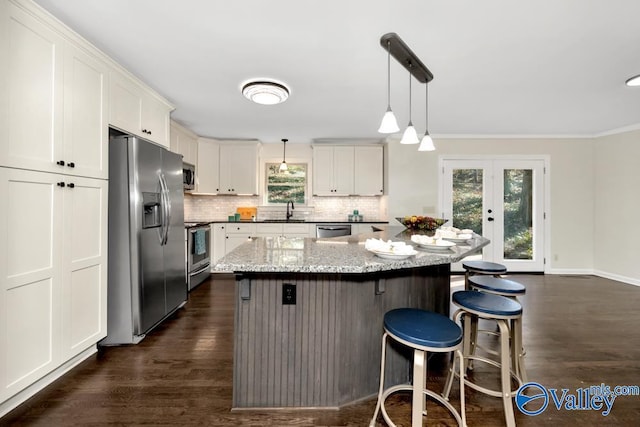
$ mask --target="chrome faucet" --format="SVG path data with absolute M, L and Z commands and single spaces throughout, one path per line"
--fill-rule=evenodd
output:
M 288 221 L 293 215 L 292 209 L 293 210 L 294 210 L 294 206 L 293 201 L 289 200 L 287 203 L 286 220 Z M 291 206 L 291 210 L 290 211 L 289 206 Z

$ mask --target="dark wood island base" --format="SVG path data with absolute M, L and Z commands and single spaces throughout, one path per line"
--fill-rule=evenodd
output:
M 360 274 L 243 273 L 236 276 L 236 301 L 233 400 L 233 408 L 283 408 L 288 407 L 335 408 L 373 396 L 377 393 L 379 379 L 381 340 L 384 313 L 392 309 L 402 307 L 422 308 L 449 315 L 450 263 L 409 269 Z M 408 382 L 411 370 L 408 355 L 397 353 L 401 348 L 391 350 L 388 354 L 387 380 L 389 384 Z M 295 304 L 283 304 L 283 287 L 291 283 L 295 288 Z

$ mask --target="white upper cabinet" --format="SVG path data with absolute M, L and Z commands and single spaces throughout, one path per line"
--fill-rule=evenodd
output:
M 113 126 L 164 146 L 170 149 L 170 113 L 173 107 L 123 72 L 113 69 L 110 74 L 110 106 L 109 123 Z
M 183 161 L 196 166 L 197 160 L 197 150 L 198 148 L 197 137 L 194 133 L 175 122 L 171 120 L 170 137 L 170 150 L 183 156 Z
M 256 142 L 248 142 L 234 141 L 227 143 L 221 143 L 220 148 L 220 194 L 258 195 L 258 156 L 259 144 Z
M 313 196 L 345 196 L 356 195 L 360 196 L 383 195 L 384 172 L 383 167 L 383 145 L 313 145 Z
M 2 2 L 0 52 L 3 59 L 0 71 L 0 97 L 6 110 L 0 108 L 0 166 L 4 166 L 100 178 L 107 178 L 108 168 L 107 155 L 106 88 L 106 64 L 82 50 L 28 12 L 9 2 Z
M 376 146 L 355 146 L 354 177 L 354 193 L 361 196 L 382 195 L 384 191 L 384 176 L 383 145 Z
M 220 156 L 220 151 L 219 144 L 214 140 L 203 138 L 199 138 L 197 142 L 198 146 L 197 150 L 198 152 L 196 168 L 196 184 L 195 193 L 210 194 L 217 194 L 220 190 L 219 170 Z
M 313 195 L 320 196 L 348 196 L 354 194 L 354 146 L 313 146 Z
M 256 141 L 220 141 L 204 138 L 198 138 L 198 159 L 196 171 L 197 183 L 195 193 L 206 194 L 252 195 L 258 195 L 258 162 L 260 143 Z

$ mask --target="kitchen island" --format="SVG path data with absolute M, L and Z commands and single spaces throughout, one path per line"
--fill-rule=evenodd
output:
M 236 282 L 233 405 L 234 409 L 263 408 L 335 408 L 375 395 L 378 385 L 383 314 L 397 307 L 415 307 L 449 315 L 450 264 L 476 252 L 490 241 L 477 235 L 445 252 L 429 252 L 418 249 L 418 254 L 405 260 L 389 260 L 380 258 L 365 249 L 364 242 L 369 238 L 410 242 L 411 232 L 400 227 L 384 227 L 384 231 L 330 239 L 300 238 L 256 238 L 241 245 L 222 259 L 215 268 L 221 271 L 233 271 L 236 275 Z M 401 347 L 388 351 L 387 383 L 407 382 L 410 374 L 410 363 Z

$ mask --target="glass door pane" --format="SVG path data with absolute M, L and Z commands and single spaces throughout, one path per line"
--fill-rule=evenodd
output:
M 461 229 L 471 229 L 482 236 L 483 231 L 482 222 L 483 213 L 484 175 L 484 169 L 452 169 L 452 200 L 453 204 L 452 209 L 452 221 L 451 225 Z
M 508 260 L 533 260 L 533 169 L 504 169 L 503 174 L 504 232 L 504 238 L 503 259 Z

